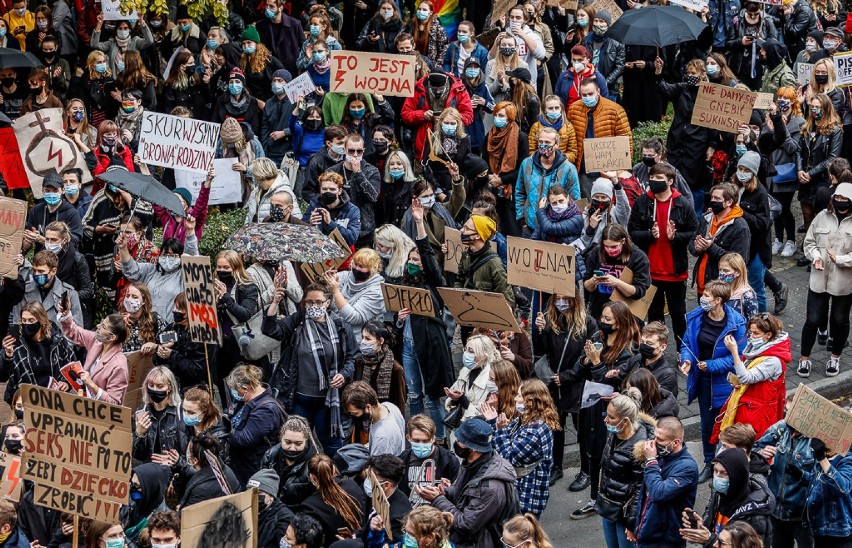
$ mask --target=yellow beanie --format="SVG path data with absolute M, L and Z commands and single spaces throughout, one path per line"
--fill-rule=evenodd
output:
M 475 229 L 479 237 L 484 241 L 488 241 L 493 236 L 496 231 L 496 224 L 494 220 L 489 217 L 481 215 L 472 215 L 470 218 L 474 224 Z

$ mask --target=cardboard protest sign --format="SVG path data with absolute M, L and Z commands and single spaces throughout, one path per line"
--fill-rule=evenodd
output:
M 339 230 L 335 228 L 328 236 L 338 244 L 344 252 L 344 256 L 333 259 L 320 263 L 301 263 L 300 269 L 310 283 L 315 283 L 327 270 L 336 270 L 339 266 L 343 264 L 348 260 L 352 253 L 349 245 L 343 237 Z
M 847 453 L 852 443 L 852 413 L 821 396 L 813 390 L 800 383 L 795 394 L 792 405 L 785 419 L 787 424 L 808 438 L 818 438 L 830 449 L 842 455 Z
M 214 278 L 209 257 L 184 255 L 180 258 L 187 306 L 187 316 L 192 341 L 201 343 L 222 344 L 222 336 L 217 313 L 217 300 L 214 289 Z
M 471 327 L 480 327 L 502 331 L 521 332 L 511 307 L 503 294 L 483 291 L 449 288 L 437 288 L 445 304 L 450 311 L 458 324 Z
M 842 52 L 833 55 L 834 64 L 836 76 L 836 85 L 839 87 L 845 87 L 852 86 L 852 52 Z
M 602 10 L 607 10 L 611 15 L 613 24 L 623 15 L 623 11 L 617 3 L 613 0 L 595 0 L 591 5 L 595 10 L 596 13 Z
M 373 489 L 371 499 L 372 505 L 378 514 L 382 518 L 387 537 L 391 541 L 398 540 L 393 538 L 393 533 L 391 528 L 390 511 L 390 505 L 386 495 L 383 489 Z M 377 477 L 372 470 L 369 471 L 369 477 L 373 485 L 381 485 Z
M 103 20 L 108 21 L 127 20 L 131 19 L 138 20 L 138 13 L 134 11 L 126 15 L 121 12 L 120 5 L 120 0 L 101 0 L 101 11 L 103 15 Z
M 131 414 L 128 408 L 31 385 L 21 385 L 26 431 L 20 478 L 34 481 L 34 502 L 38 505 L 119 525 L 119 509 L 129 501 L 129 482 L 132 469 L 132 447 Z
M 0 497 L 18 502 L 23 484 L 20 479 L 21 458 L 0 451 Z
M 128 385 L 123 402 L 124 406 L 132 410 L 138 409 L 142 404 L 142 395 L 145 388 L 144 383 L 147 375 L 153 367 L 153 356 L 144 356 L 141 352 L 138 351 L 126 354 L 128 365 Z
M 615 171 L 624 169 L 628 170 L 632 169 L 632 152 L 629 136 L 615 136 L 617 137 L 593 138 L 586 138 L 583 142 L 583 156 L 587 172 Z
M 491 20 L 495 21 L 502 15 L 507 13 L 509 9 L 517 5 L 517 0 L 494 0 L 492 8 L 492 15 Z
M 213 167 L 216 171 L 216 175 L 212 182 L 208 204 L 213 205 L 240 203 L 242 199 L 242 183 L 241 172 L 233 170 L 233 166 L 239 159 L 235 157 L 219 158 L 213 160 Z M 206 172 L 203 172 L 174 169 L 175 186 L 189 189 L 194 203 L 197 198 L 202 186 L 206 179 Z
M 203 548 L 211 546 L 226 546 L 230 548 L 256 548 L 258 544 L 258 488 L 253 489 L 191 505 L 181 510 L 181 547 L 186 548 Z
M 770 93 L 757 93 L 757 97 L 753 108 L 756 110 L 768 110 L 774 101 L 774 94 Z
M 577 10 L 579 4 L 579 0 L 547 0 L 547 6 L 560 7 L 567 10 Z
M 205 173 L 212 167 L 221 124 L 203 121 L 193 118 L 185 118 L 148 111 L 145 111 L 142 116 L 138 152 L 142 162 L 152 165 Z
M 699 89 L 691 120 L 691 124 L 722 131 L 736 133 L 741 125 L 747 124 L 750 118 L 757 95 L 756 93 L 740 90 L 724 85 L 703 82 L 699 84 Z
M 297 104 L 299 97 L 307 96 L 315 90 L 315 86 L 312 81 L 309 73 L 304 72 L 284 85 L 284 90 L 292 104 Z
M 346 50 L 331 51 L 331 62 L 330 91 L 340 93 L 353 93 L 380 94 L 388 96 L 410 97 L 414 95 L 415 76 L 414 59 L 407 55 L 371 53 Z
M 649 308 L 657 291 L 657 286 L 650 285 L 641 299 L 635 299 L 632 297 L 627 297 L 615 287 L 610 297 L 610 301 L 620 301 L 625 302 L 632 313 L 640 320 L 644 321 L 647 316 Z M 624 268 L 619 278 L 622 281 L 629 284 L 633 283 L 634 275 L 630 268 Z
M 575 293 L 575 250 L 573 246 L 509 236 L 507 240 L 507 269 L 508 279 L 510 284 L 551 293 L 557 293 L 573 297 Z
M 61 108 L 50 108 L 28 113 L 17 118 L 12 124 L 22 160 L 30 187 L 35 198 L 42 198 L 42 180 L 48 173 L 60 173 L 66 169 L 77 168 L 82 170 L 84 183 L 91 181 L 92 177 L 86 165 L 83 153 L 79 149 L 73 139 L 65 135 L 63 127 L 63 116 Z
M 430 317 L 435 317 L 435 312 L 434 305 L 430 291 L 426 289 L 388 284 L 382 283 L 382 289 L 386 310 L 389 312 L 397 312 L 405 308 L 409 309 L 412 314 L 420 315 Z
M 702 11 L 704 8 L 708 6 L 708 0 L 670 0 L 670 4 L 679 5 L 688 9 L 698 12 Z
M 796 63 L 795 67 L 797 80 L 797 84 L 804 86 L 809 83 L 811 74 L 812 74 L 814 65 L 809 63 Z
M 459 263 L 464 252 L 464 249 L 461 245 L 461 240 L 460 231 L 449 227 L 445 227 L 445 242 L 447 249 L 444 258 L 444 270 L 453 273 L 458 273 Z
M 22 249 L 22 242 L 27 213 L 27 202 L 20 200 L 8 198 L 0 198 L 0 276 L 17 280 L 18 274 L 18 266 L 13 262 Z

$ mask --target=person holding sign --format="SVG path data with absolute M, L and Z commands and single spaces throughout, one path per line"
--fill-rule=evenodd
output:
M 638 246 L 634 245 L 627 231 L 622 225 L 610 224 L 603 230 L 600 243 L 597 250 L 593 249 L 586 256 L 585 272 L 583 284 L 586 291 L 590 292 L 588 306 L 590 315 L 597 318 L 615 290 L 624 297 L 634 300 L 639 300 L 644 296 L 651 284 L 650 265 L 648 257 Z M 624 273 L 628 268 L 632 273 L 632 279 L 623 281 Z
M 500 258 L 491 248 L 490 241 L 496 231 L 496 224 L 493 219 L 480 215 L 471 215 L 460 231 L 461 243 L 465 251 L 459 263 L 458 275 L 454 287 L 462 289 L 472 289 L 498 293 L 502 293 L 510 307 L 514 308 L 515 300 L 513 288 L 509 285 L 506 270 Z M 463 328 L 468 334 L 471 328 Z

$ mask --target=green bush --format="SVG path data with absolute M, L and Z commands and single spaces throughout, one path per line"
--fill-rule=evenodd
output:
M 660 122 L 641 122 L 633 130 L 634 163 L 641 162 L 641 144 L 647 140 L 654 137 L 658 137 L 665 143 L 671 124 L 670 117 Z
M 205 256 L 214 257 L 221 249 L 225 241 L 233 232 L 244 224 L 246 213 L 246 209 L 235 209 L 224 212 L 220 212 L 217 206 L 210 207 L 210 209 L 199 248 L 200 255 Z M 154 243 L 159 247 L 162 242 L 162 229 L 155 229 Z

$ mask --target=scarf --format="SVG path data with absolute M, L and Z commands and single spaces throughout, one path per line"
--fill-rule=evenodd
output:
M 718 229 L 726 223 L 738 217 L 743 217 L 743 211 L 738 204 L 734 204 L 730 212 L 721 221 L 717 220 L 717 216 L 711 213 L 711 219 L 708 228 L 707 238 L 713 239 L 717 233 Z M 703 294 L 704 280 L 709 256 L 705 251 L 701 257 L 697 274 L 696 279 L 698 287 L 698 295 Z
M 562 116 L 555 123 L 551 121 L 548 117 L 543 115 L 539 115 L 539 121 L 543 127 L 550 127 L 554 129 L 558 132 L 562 130 L 564 119 Z
M 247 93 L 243 93 L 238 101 L 233 95 L 230 95 L 230 100 L 225 105 L 227 112 L 236 118 L 242 118 L 247 111 L 249 106 L 248 100 L 249 98 Z
M 121 129 L 127 129 L 131 134 L 135 135 L 137 129 L 141 123 L 142 116 L 145 110 L 141 107 L 137 107 L 132 113 L 125 113 L 121 108 L 116 116 L 116 122 Z
M 726 404 L 726 408 L 720 426 L 720 432 L 736 423 L 736 417 L 740 399 L 744 394 L 750 385 L 740 383 L 735 373 L 729 373 L 727 378 L 734 388 Z M 755 367 L 768 357 L 762 356 L 751 360 L 745 369 L 749 370 Z
M 328 369 L 328 374 L 326 375 L 323 364 L 325 363 L 325 349 L 317 340 L 314 330 L 319 329 L 319 323 L 309 319 L 305 323 L 319 381 L 319 390 L 327 390 L 325 405 L 331 409 L 331 436 L 343 438 L 344 434 L 340 411 L 340 398 L 339 389 L 330 387 L 328 380 L 333 378 L 338 372 L 338 346 L 339 342 L 333 320 L 326 315 L 326 323 L 333 351 L 333 360 Z
M 130 42 L 131 38 L 129 35 L 127 39 L 121 39 L 116 35 L 114 38 L 115 42 L 118 47 L 120 51 L 125 52 Z
M 556 213 L 549 204 L 546 207 L 546 214 L 549 219 L 555 222 L 562 221 L 571 217 L 575 215 L 581 214 L 579 209 L 574 202 L 568 204 L 567 209 L 561 213 Z
M 361 356 L 361 360 L 364 368 L 363 370 L 362 379 L 374 385 L 379 399 L 381 401 L 389 399 L 392 373 L 394 364 L 393 355 L 389 347 L 385 344 L 379 353 L 371 357 Z M 376 377 L 374 384 L 372 377 L 375 373 Z
M 489 156 L 488 160 L 490 169 L 493 173 L 499 175 L 511 172 L 516 170 L 518 166 L 518 138 L 520 129 L 518 123 L 511 122 L 502 128 L 492 127 L 488 135 L 487 142 L 487 149 Z
M 313 65 L 315 71 L 319 74 L 325 74 L 330 68 L 330 58 L 327 57 L 325 61 L 319 64 L 315 63 Z

